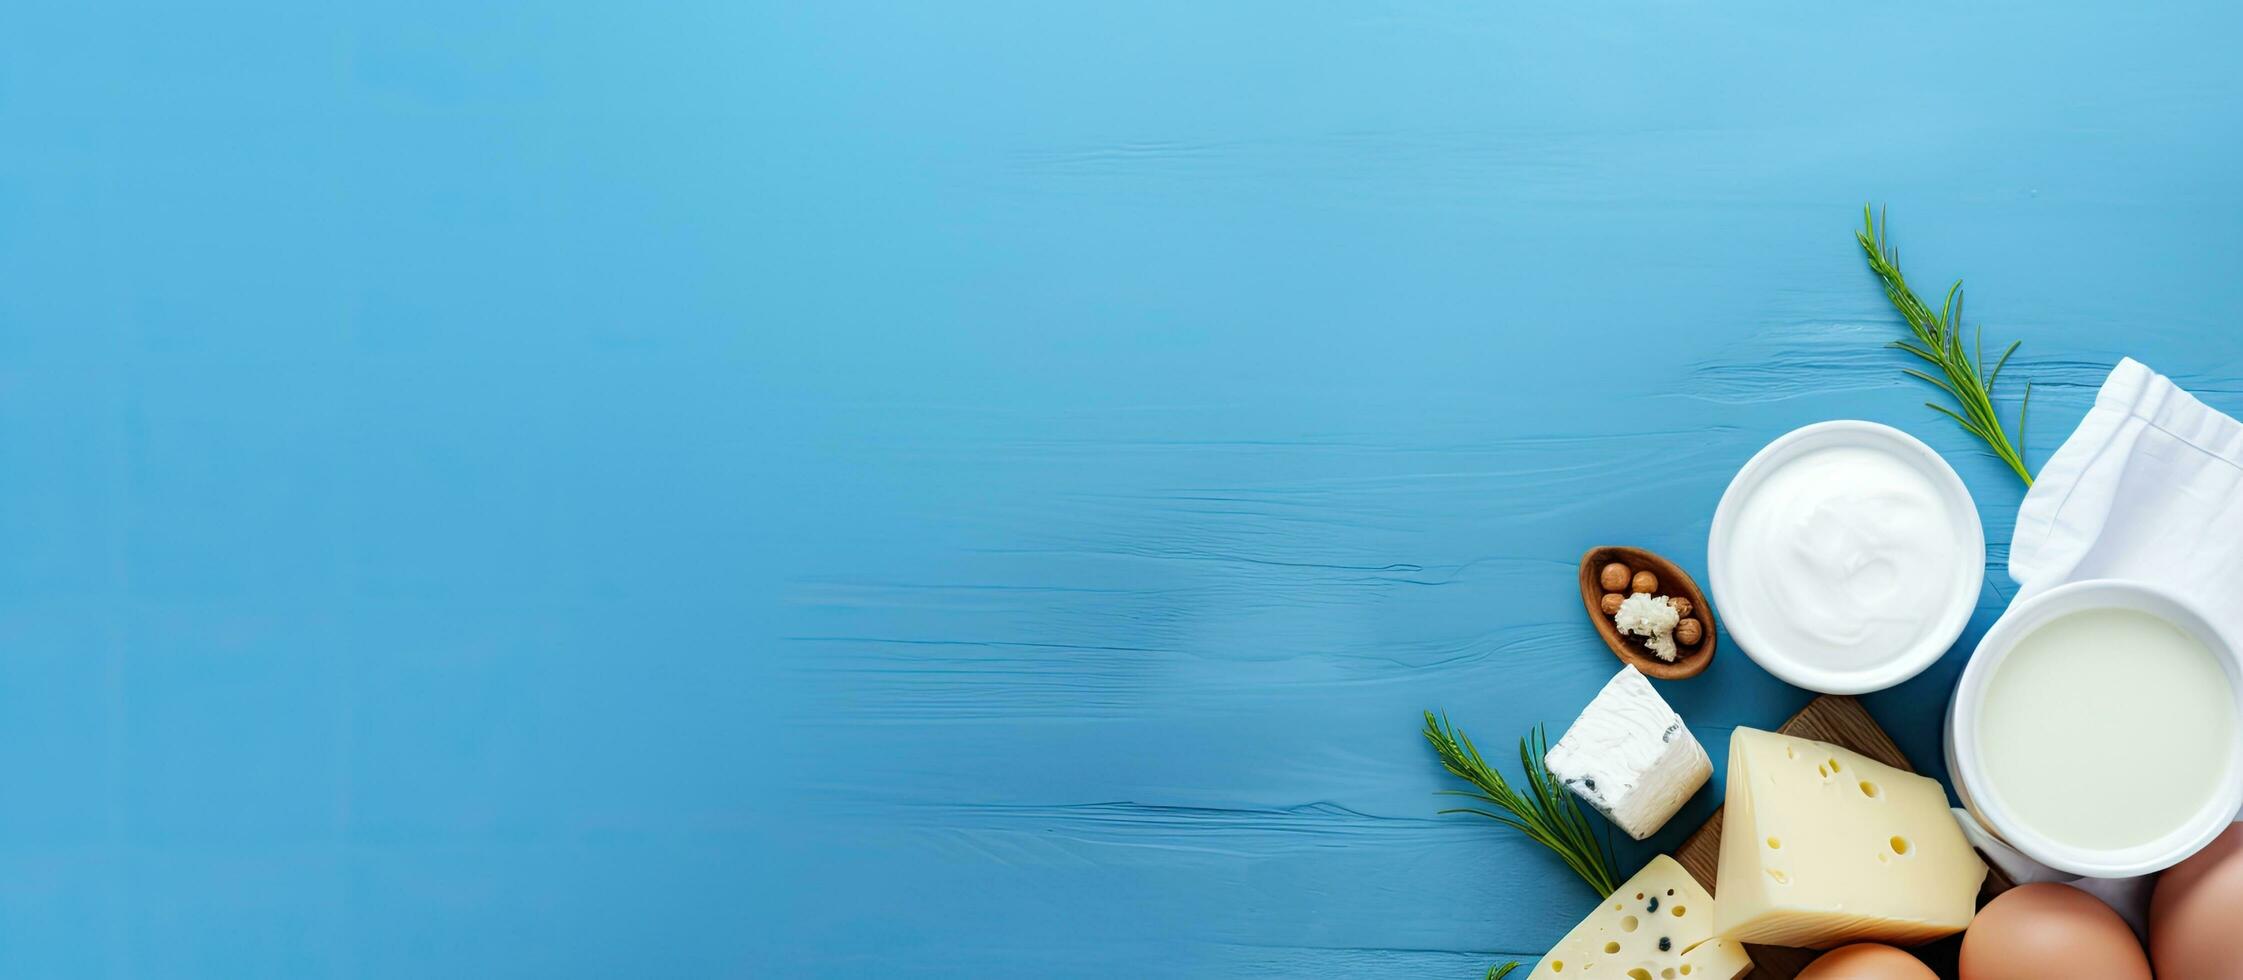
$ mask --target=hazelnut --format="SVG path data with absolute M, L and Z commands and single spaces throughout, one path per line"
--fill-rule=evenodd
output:
M 1670 606 L 1674 609 L 1678 616 L 1689 617 L 1694 608 L 1688 599 L 1677 596 L 1671 596 L 1666 598 Z
M 1609 592 L 1603 595 L 1600 605 L 1603 612 L 1607 617 L 1616 615 L 1625 598 L 1622 594 L 1615 592 Z
M 1696 618 L 1684 618 L 1678 622 L 1673 631 L 1674 638 L 1681 644 L 1695 646 L 1702 638 L 1702 626 Z
M 1631 589 L 1634 593 L 1656 594 L 1658 590 L 1658 580 L 1650 571 L 1639 571 L 1632 576 Z
M 1624 592 L 1630 583 L 1631 571 L 1625 564 L 1615 562 L 1608 564 L 1601 569 L 1599 583 L 1606 592 Z

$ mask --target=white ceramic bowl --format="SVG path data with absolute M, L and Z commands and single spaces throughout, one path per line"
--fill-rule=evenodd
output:
M 1983 533 L 1972 497 L 1955 471 L 1932 448 L 1897 429 L 1868 421 L 1838 420 L 1804 426 L 1781 436 L 1756 453 L 1733 477 L 1716 510 L 1709 539 L 1708 566 L 1714 602 L 1732 639 L 1757 664 L 1792 685 L 1828 694 L 1856 694 L 1883 689 L 1904 682 L 1938 660 L 1954 643 L 1971 617 L 1984 576 L 1985 550 Z M 1893 650 L 1870 665 L 1839 671 L 1792 657 L 1765 636 L 1753 618 L 1762 611 L 1730 598 L 1740 594 L 1732 588 L 1738 555 L 1732 550 L 1738 512 L 1766 478 L 1779 467 L 1808 452 L 1833 447 L 1862 447 L 1884 453 L 1922 473 L 1938 492 L 1969 571 L 1967 584 L 1960 581 L 1943 606 L 1923 612 L 1928 621 L 1918 641 L 1909 647 Z
M 1986 780 L 1979 747 L 1978 724 L 1990 677 L 2023 637 L 2059 616 L 2086 610 L 2118 608 L 2146 613 L 2182 629 L 2210 649 L 2220 661 L 2243 717 L 2243 666 L 2235 648 L 2212 622 L 2182 597 L 2144 584 L 2112 580 L 2089 580 L 2061 586 L 2013 605 L 1984 636 L 1962 673 L 1947 715 L 1946 751 L 1957 794 L 1980 823 L 2021 852 L 2047 866 L 2078 875 L 2106 878 L 2129 877 L 2161 871 L 2198 852 L 2232 822 L 2243 803 L 2243 731 L 2218 789 L 2193 820 L 2144 845 L 2118 850 L 2087 849 L 2053 840 L 2018 822 Z M 2122 773 L 2081 773 L 2081 793 L 2124 793 Z

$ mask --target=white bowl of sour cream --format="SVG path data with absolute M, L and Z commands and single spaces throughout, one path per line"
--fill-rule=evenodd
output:
M 1988 631 L 1964 669 L 1948 714 L 1946 749 L 1957 793 L 1977 820 L 2024 854 L 2055 869 L 2095 877 L 2130 877 L 2162 870 L 2198 852 L 2235 819 L 2243 798 L 2243 661 L 2215 623 L 2183 598 L 2136 582 L 2089 580 L 2061 586 L 2017 603 Z
M 1985 570 L 1985 544 L 1974 503 L 1958 475 L 1928 446 L 1895 428 L 1867 421 L 1841 420 L 1809 425 L 1781 436 L 1754 455 L 1733 478 L 1714 513 L 1707 561 L 1714 597 L 1730 636 L 1752 660 L 1789 684 L 1825 693 L 1856 694 L 1891 687 L 1923 671 L 1955 643 L 1975 607 Z

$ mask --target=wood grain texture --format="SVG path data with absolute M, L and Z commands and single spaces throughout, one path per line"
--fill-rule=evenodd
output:
M 1861 753 L 1877 761 L 1905 771 L 1916 771 L 1894 742 L 1855 697 L 1822 694 L 1774 730 L 1781 733 L 1828 743 Z M 1674 857 L 1709 891 L 1715 890 L 1722 830 L 1722 811 L 1717 809 L 1674 853 Z M 1746 980 L 1790 980 L 1821 954 L 1814 950 L 1754 945 L 1749 948 L 1755 967 Z M 1948 939 L 1918 948 L 1915 953 L 1947 978 L 1955 977 L 1954 962 L 1959 939 Z M 1982 897 L 1988 899 L 2011 886 L 1998 872 L 1990 872 Z
M 1624 540 L 1700 569 L 1713 508 L 1733 470 L 1784 430 L 1832 417 L 1871 418 L 1919 435 L 1956 465 L 1981 508 L 1991 560 L 1987 589 L 1955 652 L 1908 683 L 1862 700 L 1908 755 L 1939 776 L 1938 724 L 1960 662 L 2011 592 L 2001 568 L 2020 487 L 1900 375 L 1899 329 L 1850 239 L 1864 200 L 1888 203 L 1910 274 L 1934 285 L 1968 274 L 1973 322 L 2026 342 L 2004 376 L 2036 381 L 2026 455 L 2045 460 L 2123 352 L 2242 407 L 2236 188 L 2224 164 L 2243 87 L 2209 28 L 2238 16 L 2207 4 L 2140 15 L 2087 7 L 1709 8 L 1384 5 L 1343 9 L 1159 3 L 1104 12 L 964 6 L 913 16 L 813 4 L 773 24 L 764 68 L 773 92 L 831 80 L 776 121 L 785 143 L 756 165 L 777 244 L 754 254 L 766 279 L 761 402 L 770 407 L 767 565 L 784 583 L 770 621 L 789 847 L 770 869 L 782 974 L 1066 977 L 1116 968 L 1169 976 L 1480 977 L 1488 963 L 1544 951 L 1594 898 L 1530 842 L 1474 816 L 1432 817 L 1449 782 L 1416 736 L 1416 713 L 1435 708 L 1498 750 L 1535 723 L 1563 729 L 1615 668 L 1581 614 L 1572 561 L 1586 546 Z M 1657 686 L 1710 746 L 1735 726 L 1778 724 L 1811 697 L 1770 678 L 1722 636 L 1723 653 L 1703 676 Z M 1703 792 L 1658 836 L 1618 845 L 1623 870 L 1676 846 L 1719 802 Z
M 1572 560 L 1594 543 L 1628 541 L 1700 569 L 1712 510 L 1735 467 L 1790 427 L 1845 416 L 1899 425 L 1950 459 L 1979 503 L 1993 564 L 1973 622 L 1944 661 L 1862 704 L 1928 774 L 1955 672 L 2011 591 L 2001 569 L 2020 487 L 1901 376 L 1900 329 L 1850 239 L 1864 202 L 1890 204 L 1894 239 L 1926 293 L 1967 274 L 1972 322 L 2025 343 L 2003 378 L 2035 381 L 2026 457 L 2044 461 L 2120 355 L 2135 355 L 2227 411 L 2243 409 L 2243 187 L 2232 3 L 1958 3 L 1134 2 L 202 3 L 10 3 L 0 45 L 0 750 L 13 789 L 0 813 L 0 977 L 448 977 L 1465 978 L 1548 949 L 1595 898 L 1543 851 L 1483 818 L 1435 815 L 1450 784 L 1416 733 L 1435 708 L 1490 746 L 1572 719 L 1616 666 L 1582 618 Z M 1806 704 L 1723 638 L 1705 674 L 1658 688 L 1710 746 Z M 1672 848 L 1719 803 L 1706 791 L 1649 841 L 1617 843 L 1624 869 Z

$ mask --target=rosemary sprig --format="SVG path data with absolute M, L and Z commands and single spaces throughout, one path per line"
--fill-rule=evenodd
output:
M 1475 813 L 1513 827 L 1554 852 L 1602 898 L 1618 888 L 1615 861 L 1608 842 L 1600 843 L 1572 794 L 1546 768 L 1543 761 L 1547 754 L 1546 732 L 1539 726 L 1520 741 L 1520 763 L 1527 780 L 1524 794 L 1514 788 L 1484 760 L 1467 735 L 1449 724 L 1446 717 L 1426 711 L 1424 735 L 1448 772 L 1472 784 L 1478 791 L 1446 790 L 1441 794 L 1468 797 L 1496 808 L 1466 807 L 1443 809 L 1439 813 Z
M 1484 980 L 1502 980 L 1518 967 L 1519 963 L 1514 960 L 1498 966 L 1491 966 Z
M 1938 376 L 1911 368 L 1903 371 L 1952 395 L 1961 412 L 1933 402 L 1925 405 L 1952 418 L 1980 439 L 2030 487 L 2033 480 L 2017 447 L 2024 442 L 2024 424 L 2032 384 L 2028 380 L 2019 409 L 2014 444 L 2000 424 L 1990 393 L 2000 372 L 2020 343 L 2015 340 L 2003 351 L 1990 370 L 1982 372 L 1982 330 L 1975 331 L 1967 347 L 1961 335 L 1962 283 L 1959 279 L 1950 288 L 1941 307 L 1935 311 L 1912 291 L 1898 267 L 1898 252 L 1886 245 L 1884 214 L 1865 206 L 1865 224 L 1856 236 L 1870 266 L 1882 282 L 1887 297 L 1909 325 L 1916 339 L 1893 341 L 1891 345 L 1915 355 L 1938 369 Z

